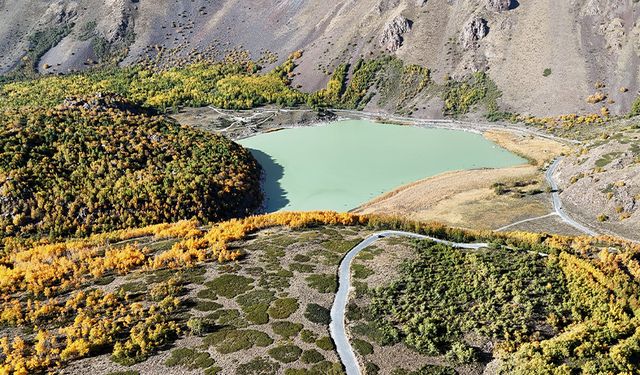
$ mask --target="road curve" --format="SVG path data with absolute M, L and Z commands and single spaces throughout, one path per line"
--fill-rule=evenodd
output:
M 559 188 L 556 181 L 554 180 L 553 176 L 562 158 L 559 158 L 555 159 L 545 174 L 546 179 L 551 187 L 552 191 L 551 194 L 553 206 L 556 213 L 565 223 L 590 236 L 596 236 L 599 234 L 582 224 L 574 220 L 567 215 L 561 203 Z
M 408 232 L 396 231 L 383 231 L 371 235 L 365 239 L 349 251 L 342 260 L 339 266 L 338 274 L 339 280 L 339 288 L 336 294 L 331 310 L 330 334 L 335 343 L 338 354 L 346 370 L 346 375 L 360 375 L 361 371 L 355 354 L 351 345 L 345 329 L 345 316 L 349 293 L 351 288 L 350 272 L 350 268 L 352 261 L 360 252 L 380 239 L 387 237 L 406 237 L 420 239 L 428 239 L 438 243 L 460 248 L 477 250 L 488 246 L 488 243 L 456 243 L 442 240 L 431 237 Z

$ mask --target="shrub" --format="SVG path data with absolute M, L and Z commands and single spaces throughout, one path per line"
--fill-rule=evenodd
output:
M 352 345 L 354 348 L 360 355 L 365 356 L 373 353 L 373 346 L 369 343 L 366 341 L 357 338 L 353 338 L 355 339 L 352 339 Z
M 300 334 L 300 336 L 303 342 L 308 343 L 315 343 L 315 342 L 317 339 L 317 335 L 313 332 L 307 329 L 303 329 Z
M 275 375 L 280 367 L 280 364 L 263 357 L 257 357 L 246 363 L 239 365 L 236 371 L 236 375 Z
M 301 357 L 301 361 L 306 364 L 312 364 L 320 362 L 326 359 L 325 358 L 325 357 L 315 349 L 311 349 L 303 352 Z
M 552 70 L 549 68 L 545 68 L 543 72 L 543 76 L 546 77 L 550 76 L 552 74 Z
M 316 345 L 321 349 L 329 351 L 335 350 L 335 346 L 331 338 L 327 336 L 326 336 L 316 340 Z
M 315 274 L 307 277 L 306 279 L 310 287 L 315 289 L 322 293 L 335 293 L 337 290 L 337 279 L 336 275 L 330 274 Z
M 172 351 L 169 357 L 165 361 L 165 365 L 169 367 L 182 366 L 188 369 L 193 370 L 200 368 L 203 369 L 214 365 L 215 362 L 207 352 L 203 352 L 190 348 L 179 348 Z
M 189 329 L 191 334 L 195 336 L 201 336 L 211 331 L 214 326 L 212 322 L 207 319 L 203 318 L 190 318 L 186 324 Z
M 268 312 L 269 316 L 274 319 L 286 319 L 295 312 L 299 308 L 299 304 L 295 298 L 283 298 L 275 301 L 269 306 Z
M 299 359 L 301 354 L 302 354 L 302 350 L 298 347 L 294 345 L 284 345 L 282 346 L 276 347 L 269 350 L 268 353 L 270 356 L 278 361 L 285 363 L 290 363 L 295 361 Z
M 253 346 L 264 347 L 271 345 L 273 341 L 266 333 L 255 330 L 245 330 L 225 329 L 207 335 L 203 340 L 204 345 L 214 346 L 219 353 L 226 354 L 249 349 L 253 347 Z
M 464 364 L 474 362 L 476 359 L 476 353 L 474 348 L 467 345 L 461 342 L 454 342 L 451 346 L 451 348 L 446 352 L 445 357 L 451 364 L 456 365 Z
M 319 305 L 314 303 L 307 304 L 307 307 L 304 316 L 310 321 L 314 323 L 320 324 L 327 325 L 329 324 L 331 319 L 330 314 L 330 310 Z
M 255 281 L 251 278 L 239 275 L 231 274 L 224 274 L 211 281 L 204 284 L 218 295 L 229 298 L 233 298 L 252 289 L 251 284 Z
M 299 334 L 303 327 L 303 325 L 298 323 L 294 323 L 286 321 L 278 321 L 280 322 L 275 322 L 271 324 L 273 331 L 277 334 L 283 337 L 288 339 Z

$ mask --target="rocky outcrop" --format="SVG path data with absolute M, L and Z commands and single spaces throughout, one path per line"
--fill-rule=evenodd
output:
M 487 25 L 487 21 L 482 18 L 478 17 L 473 17 L 464 25 L 462 33 L 460 39 L 462 45 L 464 49 L 472 48 L 476 47 L 478 41 L 482 39 L 488 34 L 489 30 Z
M 402 46 L 403 38 L 403 34 L 407 33 L 411 28 L 412 24 L 410 20 L 402 16 L 397 16 L 392 20 L 385 25 L 382 35 L 380 39 L 380 45 L 387 50 L 391 52 L 395 52 Z
M 400 4 L 400 0 L 380 0 L 377 9 L 379 13 L 383 13 L 389 10 L 394 9 Z
M 507 11 L 507 10 L 511 9 L 512 1 L 510 0 L 486 0 L 487 4 L 487 7 L 492 10 L 499 12 Z

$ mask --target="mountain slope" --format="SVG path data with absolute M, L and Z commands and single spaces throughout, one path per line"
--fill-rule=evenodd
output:
M 305 50 L 295 83 L 308 91 L 323 87 L 337 64 L 382 54 L 394 54 L 409 63 L 417 63 L 432 69 L 437 80 L 449 75 L 460 77 L 476 70 L 487 70 L 503 93 L 502 104 L 508 110 L 542 116 L 576 112 L 598 112 L 604 103 L 587 104 L 586 97 L 600 91 L 613 101 L 606 105 L 615 113 L 627 112 L 639 87 L 640 26 L 637 21 L 640 5 L 632 0 L 578 0 L 570 3 L 549 0 L 510 2 L 510 9 L 499 12 L 491 4 L 502 3 L 494 0 L 427 0 L 342 0 L 331 2 L 304 2 L 299 0 L 207 1 L 132 1 L 61 0 L 51 3 L 28 1 L 15 5 L 1 0 L 0 11 L 9 21 L 0 26 L 0 73 L 16 67 L 31 42 L 33 63 L 42 72 L 62 72 L 85 67 L 110 56 L 124 57 L 123 64 L 131 64 L 150 53 L 155 53 L 157 46 L 173 49 L 173 54 L 186 55 L 195 49 L 221 58 L 232 49 L 248 50 L 255 59 L 268 51 L 266 62 L 277 62 L 271 59 L 274 52 L 281 63 L 293 50 Z M 399 17 L 407 18 L 409 31 L 393 35 L 390 51 L 388 39 L 381 43 L 386 25 Z M 47 38 L 33 38 L 38 29 L 46 32 Z M 481 29 L 471 28 L 474 17 Z M 43 54 L 35 53 L 50 45 Z M 547 77 L 542 75 L 549 68 Z

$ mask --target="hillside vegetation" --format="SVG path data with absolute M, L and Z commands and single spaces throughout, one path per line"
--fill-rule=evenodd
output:
M 109 353 L 117 363 L 128 365 L 142 361 L 184 334 L 203 335 L 203 346 L 167 359 L 166 364 L 190 366 L 189 357 L 204 367 L 230 365 L 227 358 L 256 347 L 277 361 L 258 357 L 243 365 L 232 365 L 240 374 L 265 365 L 271 373 L 301 357 L 301 347 L 313 343 L 325 354 L 310 352 L 302 356 L 303 363 L 325 363 L 327 367 L 305 370 L 287 369 L 286 373 L 340 373 L 331 363 L 320 362 L 334 350 L 331 341 L 302 327 L 326 328 L 329 310 L 315 301 L 302 308 L 294 297 L 281 293 L 302 279 L 321 296 L 331 296 L 336 287 L 325 266 L 336 267 L 342 255 L 363 237 L 356 229 L 349 237 L 336 236 L 337 227 L 350 226 L 369 230 L 392 229 L 409 230 L 458 241 L 491 241 L 493 250 L 464 252 L 425 242 L 416 247 L 417 259 L 408 261 L 397 282 L 377 292 L 379 300 L 372 311 L 374 326 L 364 331 L 374 335 L 366 340 L 377 340 L 374 352 L 363 340 L 353 343 L 372 359 L 380 347 L 400 340 L 425 353 L 446 353 L 449 366 L 475 360 L 478 349 L 464 342 L 463 333 L 476 332 L 496 342 L 492 355 L 502 357 L 507 373 L 609 373 L 637 373 L 639 346 L 638 291 L 640 248 L 611 238 L 562 237 L 523 233 L 468 232 L 444 227 L 369 216 L 314 212 L 273 214 L 220 223 L 205 233 L 194 221 L 120 231 L 52 245 L 12 246 L 1 260 L 0 277 L 2 337 L 0 341 L 2 371 L 31 373 L 60 368 L 79 358 Z M 284 226 L 296 230 L 290 235 L 252 242 L 252 233 Z M 361 279 L 374 274 L 361 265 L 354 277 Z M 501 303 L 483 303 L 491 291 Z M 548 259 L 521 250 L 543 251 L 550 254 Z M 313 244 L 328 248 L 301 252 Z M 223 266 L 211 268 L 212 262 L 222 262 Z M 472 294 L 480 303 L 464 298 Z M 275 340 L 271 330 L 284 338 Z M 516 262 L 501 262 L 499 256 Z M 211 312 L 206 317 L 194 311 Z M 144 283 L 130 281 L 145 277 Z M 227 305 L 230 298 L 238 304 Z
M 82 236 L 96 232 L 195 218 L 204 222 L 222 220 L 251 213 L 260 203 L 259 166 L 248 151 L 223 137 L 208 134 L 178 125 L 162 117 L 137 107 L 117 96 L 98 95 L 90 97 L 67 100 L 64 105 L 52 109 L 24 108 L 3 111 L 0 115 L 0 215 L 1 237 L 49 236 L 56 238 L 64 236 Z

